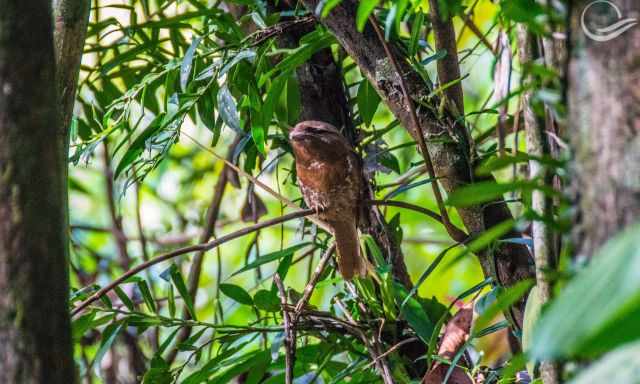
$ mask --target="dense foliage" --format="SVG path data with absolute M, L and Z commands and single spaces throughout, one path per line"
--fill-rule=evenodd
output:
M 435 48 L 428 1 L 360 1 L 354 21 L 360 30 L 375 19 L 385 38 L 431 92 L 410 103 L 443 119 L 450 117 L 471 136 L 470 162 L 478 180 L 446 196 L 447 211 L 453 227 L 466 227 L 456 208 L 489 205 L 504 197 L 514 218 L 462 239 L 452 239 L 430 185 L 435 182 L 415 141 L 388 107 L 385 99 L 333 36 L 302 4 L 252 1 L 95 0 L 88 31 L 72 133 L 70 186 L 71 226 L 72 309 L 84 301 L 89 305 L 74 313 L 73 330 L 76 357 L 83 382 L 206 383 L 283 383 L 291 362 L 296 383 L 420 382 L 425 374 L 442 365 L 439 382 L 511 382 L 536 377 L 535 362 L 552 358 L 566 363 L 563 375 L 577 383 L 599 383 L 637 351 L 637 345 L 626 345 L 580 375 L 583 359 L 594 359 L 637 337 L 638 287 L 637 268 L 626 268 L 640 259 L 631 230 L 600 251 L 607 254 L 587 267 L 574 257 L 567 234 L 571 221 L 570 197 L 564 190 L 570 154 L 559 134 L 552 137 L 550 151 L 532 154 L 523 133 L 526 108 L 560 132 L 566 123 L 562 68 L 536 59 L 522 63 L 520 29 L 540 40 L 558 32 L 568 13 L 560 1 L 544 6 L 529 0 L 439 1 L 441 14 L 453 16 L 462 78 L 442 85 L 436 67 L 448 54 Z M 323 269 L 332 236 L 303 216 L 257 229 L 236 240 L 225 242 L 223 236 L 303 208 L 287 134 L 314 101 L 306 99 L 300 68 L 322 71 L 311 61 L 320 51 L 329 52 L 341 83 L 334 100 L 342 101 L 350 123 L 340 127 L 360 154 L 389 239 L 403 251 L 393 256 L 375 233 L 362 233 L 361 242 L 373 267 L 368 278 L 344 282 L 330 260 Z M 474 255 L 492 255 L 499 246 L 534 246 L 529 235 L 533 221 L 551 228 L 559 257 L 557 269 L 548 271 L 557 298 L 547 309 L 537 297 L 534 278 L 506 286 L 485 274 Z M 472 313 L 473 321 L 461 321 L 462 341 L 445 350 L 451 317 Z M 456 112 L 444 94 L 462 81 L 465 115 Z M 528 296 L 528 307 L 521 330 L 508 309 Z M 531 208 L 535 193 L 543 193 L 553 206 L 545 215 Z M 339 0 L 321 1 L 314 14 L 330 19 Z M 409 285 L 396 270 L 398 259 L 407 266 Z M 509 347 L 509 334 L 512 346 L 522 340 L 525 353 Z M 109 290 L 99 290 L 124 275 L 124 279 Z M 530 173 L 530 162 L 544 172 Z M 383 77 L 398 76 L 391 67 Z M 515 230 L 523 236 L 506 236 Z

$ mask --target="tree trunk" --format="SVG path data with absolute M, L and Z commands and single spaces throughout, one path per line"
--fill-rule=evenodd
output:
M 594 4 L 587 9 L 592 0 L 574 1 L 571 22 L 572 46 L 569 70 L 570 137 L 575 150 L 574 185 L 577 195 L 580 213 L 574 231 L 575 242 L 579 256 L 590 257 L 598 247 L 614 234 L 640 219 L 640 27 L 634 26 L 619 36 L 605 42 L 596 41 L 585 33 L 582 26 L 583 12 L 586 29 L 591 32 L 619 21 L 617 13 L 610 5 L 603 3 Z M 622 18 L 640 18 L 640 3 L 636 0 L 619 0 L 615 2 L 621 11 Z
M 60 171 L 67 161 L 60 151 L 64 137 L 59 126 L 56 91 L 54 50 L 51 3 L 47 0 L 22 1 L 0 0 L 0 123 L 0 383 L 37 383 L 66 384 L 75 382 L 68 309 L 68 277 L 66 221 L 64 200 L 66 183 Z

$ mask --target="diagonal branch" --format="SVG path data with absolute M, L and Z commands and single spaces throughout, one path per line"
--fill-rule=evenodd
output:
M 301 312 L 305 306 L 308 302 L 319 279 L 326 265 L 332 254 L 335 251 L 336 247 L 335 241 L 325 252 L 322 256 L 311 278 L 307 284 L 301 297 L 297 303 L 295 307 L 294 319 L 293 322 L 295 323 Z
M 264 228 L 276 225 L 294 219 L 316 214 L 316 211 L 312 209 L 299 210 L 280 217 L 268 220 L 249 226 L 206 243 L 185 247 L 160 255 L 129 270 L 115 280 L 96 292 L 72 310 L 71 315 L 74 316 L 80 313 L 92 303 L 99 299 L 129 278 L 146 269 L 154 265 L 173 258 L 179 256 L 194 252 L 207 251 L 215 248 L 227 242 Z
M 394 54 L 385 40 L 383 34 L 372 14 L 369 19 L 371 24 L 383 47 L 386 55 L 394 70 L 398 76 L 400 88 L 406 104 L 409 110 L 411 121 L 417 133 L 417 140 L 420 151 L 424 159 L 426 168 L 430 178 L 434 180 L 431 184 L 433 192 L 441 217 L 441 221 L 450 234 L 452 231 L 452 225 L 447 212 L 439 185 L 436 178 L 433 162 L 425 141 L 422 126 L 418 118 L 414 103 L 408 92 L 406 83 Z

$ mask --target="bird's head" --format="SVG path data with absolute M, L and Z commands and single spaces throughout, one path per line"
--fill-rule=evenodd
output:
M 299 123 L 290 131 L 289 138 L 295 154 L 297 158 L 301 156 L 308 156 L 320 158 L 333 155 L 338 156 L 352 149 L 344 136 L 333 125 L 319 121 L 304 121 Z

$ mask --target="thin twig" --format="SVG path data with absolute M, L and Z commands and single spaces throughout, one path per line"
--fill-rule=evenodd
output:
M 293 384 L 294 375 L 295 355 L 296 344 L 295 335 L 295 322 L 293 322 L 288 311 L 286 310 L 287 306 L 287 296 L 279 274 L 277 272 L 274 276 L 274 281 L 278 290 L 281 302 L 285 333 L 285 384 Z
M 168 253 L 162 254 L 129 270 L 115 280 L 99 290 L 84 301 L 72 310 L 71 315 L 74 316 L 81 312 L 88 306 L 125 281 L 132 276 L 158 263 L 186 254 L 199 251 L 206 251 L 217 247 L 232 240 L 264 228 L 279 224 L 286 221 L 315 214 L 317 212 L 311 208 L 304 210 L 299 210 L 286 215 L 249 226 L 214 240 L 210 242 L 181 248 Z
M 319 278 L 336 247 L 335 241 L 325 252 L 321 258 L 314 272 L 306 286 L 302 295 L 295 307 L 294 320 L 294 324 L 297 319 L 300 313 L 305 306 L 308 302 L 317 283 Z
M 431 184 L 436 202 L 442 218 L 442 222 L 448 232 L 453 232 L 449 218 L 439 186 L 436 180 L 435 169 L 424 138 L 424 133 L 416 112 L 415 106 L 412 99 L 409 94 L 405 80 L 397 61 L 385 39 L 383 34 L 374 17 L 370 15 L 369 20 L 391 63 L 398 76 L 402 93 L 410 112 L 411 119 L 415 128 L 419 147 L 424 159 L 427 170 L 430 178 L 435 179 Z
M 494 56 L 497 56 L 497 53 L 495 49 L 487 39 L 485 35 L 479 29 L 472 19 L 470 14 L 466 13 L 468 14 L 464 14 L 462 18 L 465 25 L 479 40 Z

